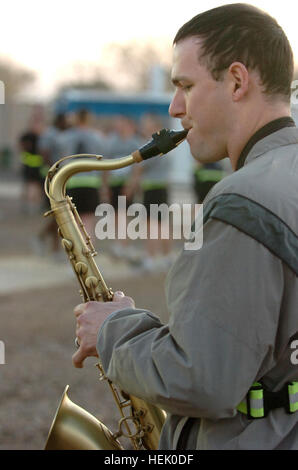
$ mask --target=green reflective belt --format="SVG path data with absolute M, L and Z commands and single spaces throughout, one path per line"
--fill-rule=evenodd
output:
M 122 186 L 122 185 L 126 184 L 127 181 L 128 180 L 122 177 L 114 177 L 109 180 L 109 186 L 111 187 Z
M 202 169 L 200 169 L 195 172 L 197 180 L 201 182 L 210 181 L 218 182 L 219 181 L 223 178 L 225 174 L 224 171 L 220 170 Z
M 40 167 L 43 163 L 43 159 L 42 156 L 36 154 L 32 154 L 28 152 L 21 152 L 21 160 L 24 165 L 34 168 Z
M 155 181 L 151 180 L 153 181 L 143 181 L 141 184 L 142 189 L 145 191 L 150 190 L 161 189 L 165 189 L 167 188 L 167 184 L 164 182 L 159 181 Z
M 47 165 L 42 165 L 40 168 L 40 174 L 44 179 L 47 175 L 50 167 Z
M 67 189 L 70 189 L 84 187 L 97 189 L 100 187 L 101 183 L 99 176 L 73 175 L 67 183 Z
M 237 410 L 244 414 L 246 414 L 248 418 L 252 419 L 265 418 L 271 410 L 283 407 L 288 414 L 295 413 L 298 409 L 298 382 L 292 382 L 286 383 L 282 389 L 277 392 L 272 392 L 268 390 L 259 382 L 255 382 L 248 392 L 244 400 L 238 405 Z

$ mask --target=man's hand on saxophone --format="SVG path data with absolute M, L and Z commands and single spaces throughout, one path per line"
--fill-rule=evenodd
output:
M 108 302 L 100 302 L 92 301 L 77 305 L 74 310 L 77 321 L 76 328 L 76 342 L 80 346 L 72 358 L 73 363 L 76 368 L 82 368 L 84 360 L 88 357 L 99 357 L 96 348 L 98 333 L 103 323 L 110 314 L 119 310 L 126 308 L 136 308 L 133 299 L 124 295 L 123 292 L 114 292 L 113 300 Z

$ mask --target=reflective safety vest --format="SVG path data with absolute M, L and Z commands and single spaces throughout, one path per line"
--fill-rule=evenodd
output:
M 94 175 L 79 174 L 71 177 L 69 181 L 67 183 L 67 189 L 80 188 L 91 188 L 98 189 L 101 185 L 101 181 L 100 176 Z
M 22 153 L 21 151 L 21 160 L 23 164 L 32 168 L 37 168 L 42 166 L 43 162 L 43 158 L 41 155 L 35 154 L 31 154 L 33 153 L 23 151 Z
M 267 416 L 269 412 L 274 409 L 283 407 L 288 414 L 291 414 L 298 411 L 298 382 L 292 382 L 286 383 L 282 389 L 277 392 L 272 392 L 268 390 L 259 382 L 255 382 L 242 402 L 238 405 L 237 410 L 247 415 L 248 418 L 253 419 L 263 418 Z
M 44 178 L 46 177 L 48 172 L 50 168 L 50 166 L 48 165 L 42 165 L 40 168 L 40 175 Z
M 163 189 L 166 189 L 167 187 L 167 182 L 150 180 L 143 180 L 145 181 L 141 182 L 141 186 L 144 191 Z
M 125 185 L 127 181 L 127 178 L 122 177 L 118 177 L 112 176 L 114 177 L 109 178 L 109 186 L 112 187 L 116 187 Z
M 201 182 L 207 182 L 207 181 L 215 183 L 219 181 L 225 176 L 225 172 L 223 170 L 219 169 L 206 168 L 202 167 L 203 168 L 200 168 L 195 171 L 196 179 Z

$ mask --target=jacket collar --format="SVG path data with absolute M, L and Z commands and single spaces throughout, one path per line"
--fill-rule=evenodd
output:
M 237 163 L 236 171 L 243 167 L 247 163 L 258 156 L 276 147 L 293 143 L 298 143 L 298 131 L 294 121 L 291 117 L 287 116 L 272 121 L 267 124 L 257 131 L 249 140 L 243 149 Z M 291 129 L 284 129 L 287 128 L 293 128 L 294 126 L 296 133 Z

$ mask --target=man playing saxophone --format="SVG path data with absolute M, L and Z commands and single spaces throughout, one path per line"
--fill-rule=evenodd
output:
M 168 413 L 160 438 L 159 449 L 298 449 L 298 369 L 291 361 L 291 345 L 297 336 L 298 272 L 298 192 L 298 132 L 290 113 L 290 99 L 293 70 L 293 55 L 285 34 L 273 18 L 252 6 L 244 4 L 230 4 L 199 14 L 179 29 L 175 38 L 172 78 L 176 91 L 169 109 L 171 116 L 180 119 L 184 128 L 189 130 L 187 140 L 194 158 L 203 163 L 215 162 L 229 156 L 234 172 L 215 185 L 204 200 L 204 243 L 199 251 L 182 251 L 168 275 L 166 286 L 169 316 L 169 324 L 162 324 L 154 313 L 134 307 L 134 300 L 117 291 L 112 302 L 89 302 L 75 307 L 79 348 L 73 357 L 74 366 L 82 367 L 86 356 L 99 356 L 106 376 L 125 391 L 157 405 Z

